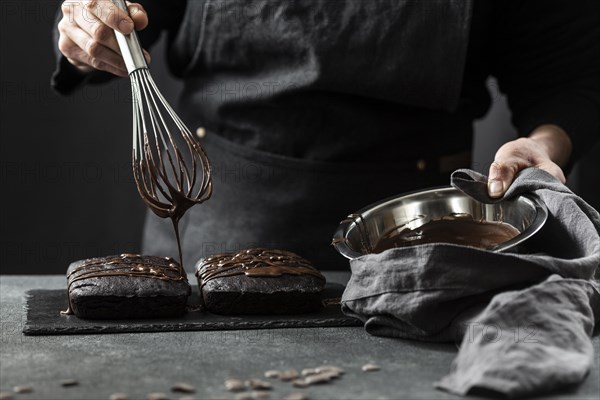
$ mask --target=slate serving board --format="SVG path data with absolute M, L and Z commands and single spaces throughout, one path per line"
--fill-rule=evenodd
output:
M 342 296 L 344 285 L 328 282 L 323 292 L 323 298 L 328 305 L 319 311 L 312 313 L 297 315 L 256 315 L 230 316 L 218 315 L 196 310 L 199 302 L 197 287 L 192 286 L 192 294 L 188 302 L 188 312 L 182 317 L 166 319 L 122 320 L 82 320 L 73 315 L 61 315 L 59 311 L 67 309 L 67 297 L 66 290 L 31 290 L 26 293 L 26 303 L 27 319 L 23 329 L 24 335 L 54 335 L 91 334 L 173 331 L 261 329 L 321 327 L 361 326 L 362 322 L 342 314 L 339 303 L 334 300 Z

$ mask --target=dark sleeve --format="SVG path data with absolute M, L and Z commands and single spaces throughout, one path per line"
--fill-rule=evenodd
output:
M 148 14 L 149 24 L 143 31 L 137 32 L 143 48 L 149 50 L 158 40 L 162 32 L 167 31 L 170 37 L 177 31 L 185 10 L 186 0 L 171 0 L 167 1 L 159 0 L 137 0 L 136 2 L 142 4 Z M 54 90 L 61 94 L 65 95 L 71 93 L 83 84 L 97 84 L 104 83 L 116 77 L 112 74 L 102 71 L 95 71 L 85 74 L 81 73 L 78 69 L 68 62 L 58 49 L 58 42 L 59 34 L 57 26 L 62 16 L 60 8 L 57 13 L 56 20 L 53 31 L 53 42 L 57 62 L 55 70 L 51 78 L 51 85 Z
M 536 127 L 545 124 L 555 124 L 564 129 L 573 141 L 573 153 L 567 171 L 578 158 L 600 138 L 600 2 L 593 0 L 576 0 L 567 2 L 562 0 L 518 0 L 509 2 L 502 0 L 495 3 L 491 53 L 493 75 L 497 77 L 501 90 L 507 94 L 509 105 L 513 114 L 513 122 L 521 136 L 529 135 Z

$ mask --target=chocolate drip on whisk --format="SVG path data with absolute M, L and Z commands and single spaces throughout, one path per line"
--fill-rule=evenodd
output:
M 179 227 L 179 221 L 189 208 L 207 200 L 212 195 L 211 167 L 205 151 L 162 96 L 147 69 L 138 69 L 130 74 L 134 99 L 134 110 L 133 169 L 134 177 L 139 194 L 148 207 L 159 217 L 171 219 L 175 232 L 178 248 L 180 265 L 183 271 L 183 263 Z M 171 133 L 173 131 L 179 133 L 178 137 Z M 148 133 L 150 127 L 153 133 Z
M 179 227 L 179 221 L 187 210 L 194 205 L 204 202 L 211 196 L 212 186 L 209 161 L 204 150 L 162 95 L 149 72 L 140 44 L 135 31 L 126 36 L 115 30 L 116 38 L 131 80 L 133 104 L 133 174 L 139 194 L 148 207 L 159 217 L 171 219 L 177 240 L 181 273 L 184 273 Z M 128 10 L 124 0 L 112 0 L 121 9 Z

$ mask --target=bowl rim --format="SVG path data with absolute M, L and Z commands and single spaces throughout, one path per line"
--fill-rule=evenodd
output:
M 430 192 L 451 191 L 470 197 L 467 194 L 452 186 L 439 186 L 426 189 L 418 190 L 407 192 L 397 195 L 390 196 L 379 201 L 372 203 L 349 215 L 340 222 L 334 233 L 332 244 L 336 250 L 343 256 L 351 260 L 365 255 L 352 249 L 348 244 L 347 234 L 352 227 L 357 224 L 357 218 L 362 218 L 363 214 L 372 211 L 386 203 L 394 200 L 398 200 L 418 194 L 426 194 Z M 522 197 L 530 201 L 534 206 L 536 213 L 535 217 L 531 224 L 522 232 L 513 238 L 494 247 L 489 251 L 500 252 L 513 248 L 528 239 L 540 230 L 544 225 L 548 217 L 548 212 L 546 204 L 535 193 L 527 193 L 516 196 L 509 200 L 515 200 L 520 197 Z M 415 246 L 425 246 L 425 244 Z

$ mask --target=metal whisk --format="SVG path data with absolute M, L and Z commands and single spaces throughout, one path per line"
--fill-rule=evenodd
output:
M 131 81 L 133 106 L 133 172 L 138 191 L 143 200 L 152 211 L 160 217 L 172 219 L 177 240 L 180 264 L 183 272 L 183 263 L 178 224 L 185 211 L 194 205 L 206 201 L 212 195 L 212 184 L 210 174 L 210 165 L 206 153 L 160 92 L 150 73 L 135 31 L 127 36 L 115 31 L 116 37 Z M 125 0 L 111 0 L 116 6 L 127 11 Z

